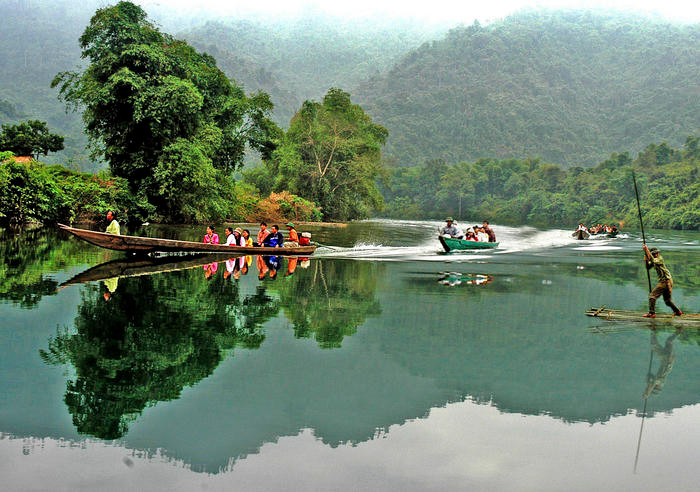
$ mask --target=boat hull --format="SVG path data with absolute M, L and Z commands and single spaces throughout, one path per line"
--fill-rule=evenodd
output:
M 316 246 L 283 247 L 279 248 L 269 247 L 253 247 L 229 246 L 218 244 L 208 244 L 196 242 L 134 236 L 118 235 L 69 227 L 59 223 L 60 228 L 91 244 L 107 249 L 138 254 L 145 254 L 157 252 L 170 253 L 176 252 L 197 253 L 221 253 L 231 256 L 253 254 L 288 255 L 310 255 L 314 253 Z
M 446 252 L 469 250 L 476 250 L 493 249 L 499 246 L 499 242 L 485 242 L 469 241 L 458 239 L 445 237 L 440 235 L 438 238 L 442 246 Z
M 572 233 L 572 237 L 573 237 L 578 240 L 585 240 L 589 238 L 590 234 L 586 231 L 581 230 L 577 230 Z

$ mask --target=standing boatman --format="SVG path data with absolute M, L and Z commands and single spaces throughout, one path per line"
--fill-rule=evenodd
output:
M 658 276 L 658 282 L 656 286 L 649 294 L 649 312 L 643 316 L 649 318 L 655 318 L 655 304 L 657 299 L 662 296 L 666 305 L 670 307 L 674 312 L 673 316 L 680 316 L 683 314 L 677 306 L 671 301 L 673 282 L 671 274 L 664 262 L 657 247 L 648 248 L 646 244 L 642 245 L 645 255 L 645 263 L 647 269 L 655 268 Z

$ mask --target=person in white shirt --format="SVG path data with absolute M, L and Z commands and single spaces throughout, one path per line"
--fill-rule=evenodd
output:
M 237 239 L 233 233 L 233 232 L 232 228 L 226 226 L 225 231 L 226 237 L 226 241 L 225 245 L 230 246 L 237 246 L 238 244 Z

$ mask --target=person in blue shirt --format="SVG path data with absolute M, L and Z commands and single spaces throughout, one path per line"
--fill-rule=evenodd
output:
M 265 239 L 263 245 L 267 247 L 282 247 L 284 242 L 284 237 L 279 231 L 279 226 L 274 224 L 271 228 L 271 232 Z

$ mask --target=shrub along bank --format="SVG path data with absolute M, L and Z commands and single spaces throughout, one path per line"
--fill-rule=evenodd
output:
M 112 176 L 105 172 L 95 174 L 72 171 L 59 165 L 46 165 L 38 161 L 21 162 L 14 159 L 11 152 L 1 152 L 0 157 L 0 225 L 20 225 L 28 223 L 89 223 L 102 219 L 108 210 L 115 210 L 121 222 L 172 222 L 167 218 L 157 214 L 155 208 L 142 196 L 133 196 L 126 179 Z M 217 201 L 218 207 L 207 216 L 202 218 L 202 222 L 230 220 L 235 221 L 283 220 L 306 221 L 319 221 L 321 217 L 320 209 L 311 202 L 288 192 L 273 193 L 263 198 L 253 186 L 232 181 L 226 193 L 227 199 Z

